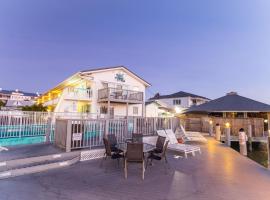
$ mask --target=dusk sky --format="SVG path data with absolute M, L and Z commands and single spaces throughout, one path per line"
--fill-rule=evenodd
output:
M 105 1 L 101 0 L 48 0 L 44 1 L 32 0 L 0 0 L 0 87 L 4 89 L 18 89 L 31 92 L 44 92 L 74 73 L 78 71 L 92 68 L 124 65 L 132 70 L 152 84 L 147 93 L 149 97 L 155 93 L 167 94 L 179 91 L 185 91 L 212 98 L 223 96 L 226 92 L 235 91 L 242 95 L 265 102 L 270 104 L 270 0 L 248 0 L 177 0 L 173 1 L 145 0 L 109 0 Z

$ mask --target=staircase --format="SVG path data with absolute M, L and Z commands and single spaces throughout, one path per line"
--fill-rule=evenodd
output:
M 62 153 L 43 156 L 32 157 L 20 159 L 16 159 L 7 161 L 1 161 L 0 164 L 0 179 L 4 179 L 23 175 L 36 173 L 46 171 L 53 169 L 63 168 L 64 167 L 72 165 L 80 161 L 81 157 L 81 152 L 76 152 Z

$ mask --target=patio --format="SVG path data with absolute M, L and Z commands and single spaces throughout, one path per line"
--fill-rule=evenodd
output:
M 117 168 L 117 163 L 113 161 L 107 161 L 101 169 L 99 166 L 101 160 L 96 160 L 79 163 L 67 168 L 31 175 L 24 176 L 0 181 L 0 188 L 1 200 L 10 200 L 61 199 L 69 200 L 74 199 L 78 200 L 95 199 L 148 199 L 183 199 L 187 200 L 210 199 L 214 200 L 237 199 L 241 200 L 268 199 L 270 195 L 269 187 L 270 185 L 270 171 L 260 166 L 247 158 L 240 156 L 239 153 L 217 142 L 210 138 L 208 144 L 202 146 L 202 155 L 198 155 L 187 159 L 175 159 L 171 153 L 168 156 L 171 168 L 165 175 L 164 167 L 155 162 L 154 166 L 150 166 L 146 171 L 144 181 L 141 180 L 141 176 L 140 170 L 137 165 L 131 165 L 129 169 L 129 175 L 127 180 L 124 179 L 124 173 L 122 169 Z M 107 165 L 107 172 L 105 172 L 105 165 Z

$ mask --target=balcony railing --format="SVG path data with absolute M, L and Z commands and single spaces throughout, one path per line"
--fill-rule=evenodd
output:
M 126 90 L 114 88 L 103 88 L 105 89 L 100 89 L 98 92 L 98 100 L 101 101 L 109 101 L 128 102 L 139 103 L 143 102 L 143 92 L 136 91 L 130 90 Z
M 68 88 L 68 90 L 65 96 L 65 99 L 80 100 L 91 100 L 92 98 L 92 90 L 90 89 L 73 88 Z

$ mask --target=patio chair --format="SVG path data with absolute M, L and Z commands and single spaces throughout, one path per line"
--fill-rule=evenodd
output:
M 143 141 L 143 134 L 135 133 L 133 133 L 132 136 L 132 142 L 135 143 L 142 143 Z
M 120 149 L 116 147 L 118 143 L 117 144 L 117 139 L 115 135 L 116 134 L 108 134 L 107 136 L 110 146 L 112 152 L 116 153 L 120 153 L 124 152 Z
M 166 156 L 166 152 L 168 147 L 169 141 L 166 141 L 162 151 L 161 153 L 152 153 L 148 156 L 147 161 L 146 168 L 147 168 L 149 160 L 150 160 L 150 165 L 152 165 L 152 161 L 155 160 L 161 161 L 163 160 L 166 162 L 164 163 L 168 165 L 167 157 Z
M 186 131 L 182 125 L 181 124 L 179 128 L 177 128 L 178 133 L 180 133 L 180 134 L 183 138 L 184 140 L 192 142 L 207 142 L 207 140 L 200 132 L 196 132 Z
M 160 136 L 158 136 L 156 143 L 156 148 L 152 151 L 149 153 L 162 153 L 163 151 L 164 145 L 166 141 L 166 137 Z
M 185 158 L 187 158 L 188 154 L 193 154 L 191 155 L 195 156 L 195 152 L 197 152 L 201 153 L 201 151 L 200 147 L 194 145 L 182 144 L 178 143 L 177 139 L 175 135 L 172 130 L 166 130 L 166 133 L 165 130 L 158 130 L 157 133 L 160 136 L 166 137 L 166 141 L 167 139 L 169 141 L 168 148 L 169 150 L 181 153 L 183 153 Z
M 125 177 L 127 180 L 127 177 L 128 163 L 137 163 L 142 164 L 142 178 L 144 181 L 144 173 L 145 171 L 144 160 L 143 143 L 127 143 L 127 151 L 125 155 L 125 168 L 124 166 Z
M 102 159 L 101 166 L 102 166 L 104 160 L 105 160 L 109 157 L 113 160 L 117 160 L 118 164 L 119 167 L 119 162 L 120 158 L 122 158 L 125 156 L 119 152 L 112 152 L 108 139 L 104 138 L 103 139 L 103 140 L 105 148 L 104 158 Z

